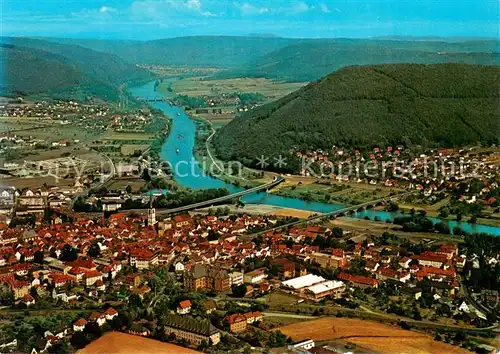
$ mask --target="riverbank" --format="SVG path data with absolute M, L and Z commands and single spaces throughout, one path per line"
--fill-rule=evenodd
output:
M 303 210 L 270 205 L 260 204 L 246 204 L 243 206 L 238 207 L 234 205 L 227 205 L 231 213 L 243 213 L 251 215 L 271 215 L 287 217 L 295 217 L 301 219 L 306 219 L 313 215 L 318 214 L 310 211 Z M 208 214 L 209 210 L 214 208 L 201 208 L 196 210 L 192 212 L 198 214 Z
M 245 167 L 240 164 L 241 168 L 237 169 L 240 176 L 235 176 L 231 175 L 231 165 L 226 168 L 227 164 L 223 161 L 218 159 L 211 145 L 211 138 L 215 135 L 216 131 L 211 122 L 203 118 L 190 115 L 192 114 L 187 114 L 192 120 L 196 122 L 196 139 L 193 153 L 202 168 L 206 173 L 227 183 L 244 188 L 252 188 L 271 181 L 265 182 L 261 180 L 262 175 L 256 173 L 256 172 Z M 217 175 L 213 172 L 217 172 Z
M 294 198 L 299 198 L 303 200 L 329 203 L 333 202 L 348 206 L 361 204 L 373 200 L 382 199 L 401 192 L 403 190 L 392 188 L 371 186 L 371 185 L 348 183 L 337 183 L 332 181 L 316 179 L 317 180 L 308 180 L 296 182 L 289 181 L 282 186 L 278 186 L 272 193 L 280 196 Z
M 197 129 L 195 121 L 187 115 L 185 111 L 178 107 L 170 105 L 164 102 L 153 102 L 153 107 L 162 110 L 164 114 L 172 118 L 172 129 L 161 150 L 160 159 L 169 161 L 172 165 L 177 167 L 174 172 L 174 177 L 175 182 L 187 188 L 198 189 L 225 188 L 234 193 L 243 190 L 242 188 L 210 175 L 204 171 L 194 155 Z M 313 213 L 326 213 L 341 209 L 345 203 L 337 203 L 332 200 L 328 202 L 322 201 L 306 201 L 301 199 L 281 196 L 275 193 L 261 193 L 248 194 L 240 199 L 245 204 L 262 204 L 289 209 L 301 210 Z M 451 230 L 458 227 L 469 233 L 485 233 L 500 236 L 500 228 L 491 226 L 464 222 L 458 223 L 452 220 L 447 222 Z M 384 222 L 392 220 L 401 214 L 375 210 L 369 210 L 355 214 L 357 218 L 362 218 L 378 219 Z M 151 93 L 154 92 L 154 82 L 135 88 L 133 93 L 135 97 L 151 97 Z M 432 223 L 438 223 L 442 220 L 430 217 Z M 286 176 L 286 179 L 295 180 L 298 176 Z M 263 178 L 267 178 L 271 174 L 265 173 Z M 204 141 L 206 147 L 209 134 Z M 338 192 L 352 192 L 347 190 Z M 255 180 L 256 184 L 261 180 Z

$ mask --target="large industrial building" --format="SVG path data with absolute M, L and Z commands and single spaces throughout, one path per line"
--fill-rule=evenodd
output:
M 347 289 L 344 283 L 340 281 L 335 281 L 327 280 L 323 277 L 311 274 L 308 274 L 303 276 L 295 278 L 282 282 L 282 288 L 287 291 L 297 294 L 299 296 L 318 301 L 328 296 L 334 295 L 337 296 L 343 293 Z

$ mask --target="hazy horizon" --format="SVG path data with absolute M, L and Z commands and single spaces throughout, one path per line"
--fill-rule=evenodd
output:
M 454 42 L 481 40 L 485 40 L 500 41 L 500 38 L 495 37 L 477 36 L 434 36 L 430 35 L 426 36 L 405 36 L 391 35 L 383 36 L 361 37 L 302 37 L 282 36 L 265 34 L 261 35 L 255 34 L 227 35 L 229 34 L 195 34 L 191 35 L 168 36 L 146 39 L 122 38 L 101 38 L 89 36 L 50 36 L 28 35 L 1 35 L 1 37 L 8 38 L 28 38 L 45 40 L 56 39 L 94 40 L 111 41 L 153 41 L 157 40 L 181 38 L 198 37 L 222 37 L 257 38 L 268 38 L 297 39 L 326 40 L 395 40 L 404 40 L 425 41 L 442 40 Z

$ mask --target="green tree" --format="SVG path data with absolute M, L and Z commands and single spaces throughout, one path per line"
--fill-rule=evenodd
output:
M 449 209 L 446 207 L 442 207 L 440 210 L 439 216 L 443 218 L 447 218 L 449 215 Z
M 235 297 L 244 297 L 246 294 L 246 285 L 244 284 L 240 284 L 242 285 L 233 285 L 232 288 L 232 292 Z
M 12 291 L 9 285 L 5 283 L 1 283 L 3 284 L 0 284 L 0 304 L 3 306 L 9 306 L 13 305 L 14 301 L 14 296 Z
M 96 258 L 100 256 L 101 254 L 100 248 L 98 244 L 95 241 L 89 248 L 87 252 L 87 254 L 89 257 Z

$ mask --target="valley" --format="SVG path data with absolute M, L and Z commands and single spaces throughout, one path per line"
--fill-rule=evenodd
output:
M 500 239 L 500 151 L 497 130 L 500 74 L 496 39 L 327 38 L 323 39 L 208 35 L 147 40 L 123 39 L 1 37 L 0 56 L 2 63 L 0 114 L 0 352 L 35 354 L 121 352 L 300 354 L 483 352 L 498 345 L 500 310 L 498 299 Z M 197 21 L 210 21 L 223 15 L 205 10 L 204 2 L 187 2 L 150 4 L 147 14 L 157 14 L 156 6 L 177 6 L 174 10 L 197 11 Z M 97 28 L 114 16 L 126 16 L 126 11 L 105 6 L 75 16 L 98 16 Z M 304 14 L 309 11 L 337 12 L 323 4 L 300 10 Z M 245 8 L 270 17 L 272 10 Z M 139 13 L 145 4 L 137 1 L 133 10 Z

